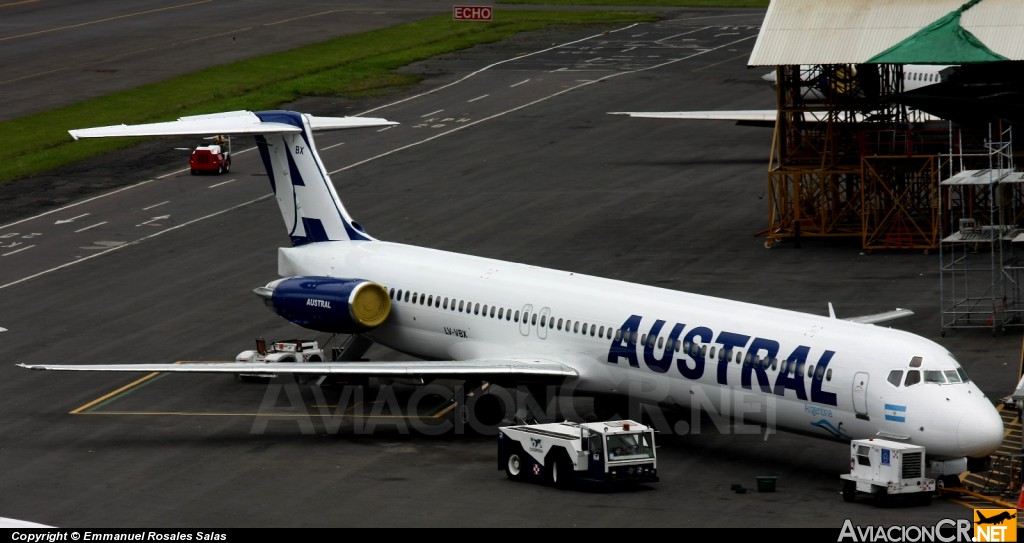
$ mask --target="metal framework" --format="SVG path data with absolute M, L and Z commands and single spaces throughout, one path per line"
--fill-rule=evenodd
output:
M 968 153 L 950 154 L 950 169 L 958 171 L 940 183 L 941 210 L 949 233 L 940 243 L 941 334 L 952 328 L 990 328 L 993 334 L 1005 331 L 1005 327 L 1024 324 L 1024 260 L 1021 255 L 1024 232 L 1022 221 L 1024 210 L 1024 174 L 1014 171 L 1011 129 L 1000 131 L 997 141 L 990 134 L 982 153 Z
M 847 65 L 820 65 L 816 66 L 781 66 L 777 68 L 777 119 L 769 165 L 768 198 L 769 211 L 765 246 L 769 248 L 782 239 L 806 237 L 860 237 L 863 249 L 919 249 L 927 251 L 937 248 L 941 235 L 939 228 L 938 182 L 949 153 L 948 132 L 909 128 L 919 121 L 915 113 L 884 98 L 902 91 L 903 71 L 901 65 L 862 66 L 860 75 Z
M 850 67 L 842 65 L 818 66 L 781 66 L 777 68 L 777 100 L 778 116 L 773 137 L 769 168 L 769 215 L 766 248 L 785 238 L 838 236 L 849 237 L 858 235 L 862 201 L 859 164 L 858 121 L 870 110 L 858 84 L 860 80 Z
M 863 194 L 861 232 L 863 249 L 920 249 L 928 251 L 937 247 L 940 237 L 938 179 L 948 158 L 943 158 L 942 153 L 948 149 L 947 131 L 903 130 L 862 131 L 862 148 L 861 157 Z

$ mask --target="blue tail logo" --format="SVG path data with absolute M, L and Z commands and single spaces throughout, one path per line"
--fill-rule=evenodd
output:
M 266 111 L 256 113 L 263 123 L 274 123 L 294 126 L 299 130 L 292 132 L 281 132 L 257 135 L 256 139 L 261 156 L 293 246 L 298 246 L 317 242 L 347 240 L 373 240 L 347 213 L 317 152 L 309 122 L 302 114 L 289 111 Z

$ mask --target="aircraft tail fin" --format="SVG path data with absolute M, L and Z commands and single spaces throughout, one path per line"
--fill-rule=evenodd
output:
M 254 135 L 274 193 L 294 247 L 315 242 L 341 240 L 373 240 L 346 211 L 317 152 L 313 137 L 313 131 L 394 125 L 398 123 L 378 118 L 350 117 L 321 117 L 285 110 L 256 111 L 239 111 L 183 117 L 176 121 L 135 125 L 118 125 L 68 131 L 73 138 L 134 136 L 215 135 Z

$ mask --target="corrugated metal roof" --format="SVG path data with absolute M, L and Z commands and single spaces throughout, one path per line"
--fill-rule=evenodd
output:
M 933 23 L 968 4 L 968 0 L 772 0 L 748 62 L 749 66 L 862 63 L 902 42 Z M 1024 60 L 1024 40 L 1020 40 L 1024 27 L 1024 3 L 1020 0 L 981 0 L 962 13 L 959 24 L 992 51 L 1011 60 Z M 952 54 L 940 48 L 927 62 L 942 64 L 962 64 L 970 60 L 942 56 Z
M 961 18 L 961 25 L 972 33 L 990 49 L 994 52 L 1002 55 L 1011 60 L 1024 60 L 1024 41 L 1021 36 L 1024 31 L 1024 3 L 1019 0 L 982 0 L 978 5 L 964 12 Z

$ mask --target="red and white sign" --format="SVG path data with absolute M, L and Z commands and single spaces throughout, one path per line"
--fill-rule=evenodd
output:
M 493 8 L 490 6 L 453 6 L 453 20 L 483 21 L 491 21 L 493 18 Z

